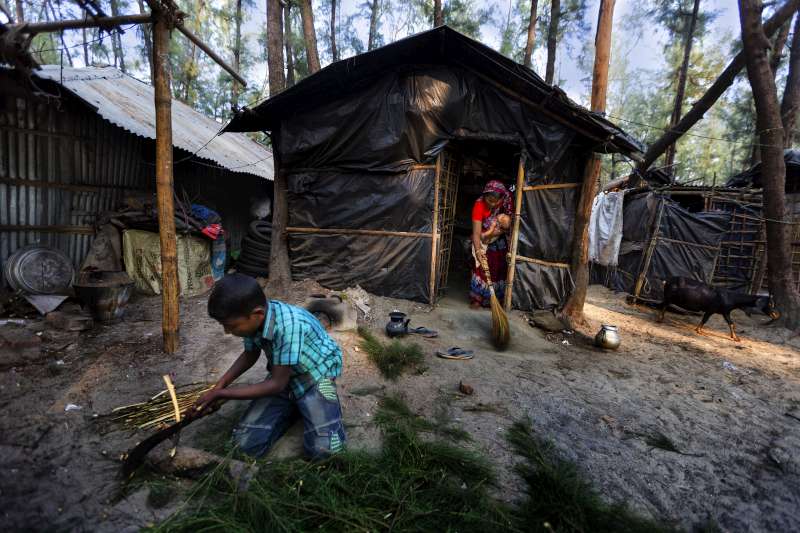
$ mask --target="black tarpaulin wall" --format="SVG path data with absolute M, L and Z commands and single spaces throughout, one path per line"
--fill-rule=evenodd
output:
M 319 172 L 298 174 L 289 177 L 289 226 L 295 228 L 321 228 L 347 230 L 375 230 L 424 233 L 429 236 L 404 237 L 367 235 L 291 233 L 289 241 L 292 272 L 295 279 L 315 279 L 323 286 L 338 290 L 358 285 L 373 294 L 428 302 L 431 252 L 431 236 L 433 205 L 434 169 L 423 169 L 392 175 Z
M 410 165 L 431 161 L 450 139 L 481 139 L 507 142 L 524 149 L 533 161 L 548 165 L 559 160 L 573 139 L 574 131 L 536 111 L 463 68 L 448 66 L 409 67 L 386 74 L 374 83 L 356 92 L 315 107 L 300 111 L 281 122 L 280 137 L 276 147 L 281 156 L 281 164 L 295 172 L 310 169 L 316 170 L 400 172 L 408 169 Z
M 460 67 L 430 66 L 391 72 L 357 92 L 299 112 L 282 121 L 276 146 L 282 166 L 288 168 L 290 228 L 399 231 L 431 234 L 435 175 L 434 169 L 415 170 L 412 165 L 431 163 L 449 141 L 463 139 L 507 142 L 526 155 L 531 184 L 580 182 L 587 151 L 575 147 L 575 132 L 538 112 Z M 410 237 L 306 233 L 291 230 L 290 255 L 294 279 L 314 278 L 324 286 L 339 290 L 357 284 L 377 295 L 430 301 L 431 237 Z M 568 258 L 578 190 L 573 188 L 526 192 L 520 236 L 520 255 L 551 262 L 561 262 Z M 522 309 L 562 307 L 573 286 L 566 269 L 521 262 L 517 263 L 513 305 Z
M 635 294 L 636 283 L 642 270 L 646 271 L 639 297 L 647 300 L 660 301 L 663 297 L 662 282 L 674 275 L 711 283 L 716 259 L 719 253 L 719 246 L 729 225 L 730 214 L 717 212 L 707 213 L 692 213 L 671 200 L 652 193 L 647 193 L 626 198 L 623 214 L 623 236 L 617 268 L 609 273 L 608 284 L 613 289 Z M 647 263 L 647 250 L 655 237 L 655 244 L 651 258 Z M 660 208 L 662 212 L 658 228 L 653 228 Z
M 515 307 L 525 310 L 540 309 L 561 309 L 574 288 L 567 266 L 571 259 L 573 227 L 580 191 L 578 187 L 531 190 L 523 193 L 518 251 L 518 260 L 515 267 L 515 279 L 513 289 L 513 300 Z M 578 150 L 569 150 L 554 168 L 545 175 L 531 173 L 527 185 L 580 183 L 588 153 Z M 549 264 L 525 261 L 524 258 L 536 259 Z

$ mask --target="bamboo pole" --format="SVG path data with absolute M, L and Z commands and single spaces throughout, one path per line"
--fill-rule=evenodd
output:
M 522 153 L 520 155 L 518 165 L 518 170 L 515 193 L 514 218 L 511 239 L 511 249 L 507 277 L 507 282 L 504 297 L 504 306 L 506 310 L 510 310 L 512 303 L 512 292 L 515 275 L 515 267 L 517 258 L 520 222 L 525 178 L 525 159 Z
M 517 255 L 515 260 L 518 262 L 525 262 L 539 265 L 543 266 L 559 268 L 564 269 L 569 269 L 570 265 L 566 263 L 546 261 L 544 260 Z
M 324 228 L 302 227 L 287 227 L 285 233 L 310 234 L 347 235 L 378 236 L 388 236 L 414 238 L 432 238 L 432 233 L 377 230 L 351 229 L 341 228 Z
M 651 239 L 643 259 L 643 264 L 636 282 L 633 301 L 634 305 L 636 304 L 647 273 L 656 244 L 659 239 L 660 227 L 660 223 L 666 201 L 661 199 L 655 220 L 653 226 Z
M 528 186 L 525 186 L 521 189 L 526 192 L 532 191 L 554 189 L 564 189 L 577 188 L 583 185 L 580 183 L 561 183 L 557 184 L 548 184 Z
M 153 61 L 156 120 L 156 181 L 162 274 L 162 328 L 165 352 L 170 354 L 175 352 L 178 347 L 179 308 L 178 301 L 179 292 L 177 270 L 177 250 L 173 198 L 173 157 L 169 60 L 169 47 L 170 35 L 165 18 L 158 14 L 153 25 Z
M 677 244 L 685 246 L 705 249 L 713 251 L 719 250 L 719 246 L 706 245 L 698 243 L 693 243 L 685 241 L 682 241 L 661 236 L 658 236 L 657 239 L 659 242 L 663 242 Z
M 431 258 L 429 288 L 429 303 L 435 306 L 436 296 L 436 278 L 437 258 L 438 232 L 439 199 L 440 189 L 441 167 L 442 153 L 440 152 L 436 159 L 434 182 L 434 194 L 431 239 Z

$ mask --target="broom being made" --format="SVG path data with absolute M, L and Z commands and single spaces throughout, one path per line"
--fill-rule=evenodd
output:
M 490 292 L 490 304 L 492 319 L 491 335 L 494 346 L 500 350 L 504 350 L 508 345 L 510 341 L 510 332 L 508 318 L 496 295 L 494 287 L 485 255 L 482 255 L 479 261 L 486 277 Z

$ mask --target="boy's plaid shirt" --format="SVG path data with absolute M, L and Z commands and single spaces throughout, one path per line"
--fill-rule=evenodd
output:
M 267 303 L 266 316 L 262 333 L 243 339 L 244 349 L 248 351 L 263 350 L 267 356 L 269 365 L 284 365 L 292 367 L 289 385 L 295 398 L 300 398 L 322 378 L 335 378 L 341 374 L 342 364 L 342 352 L 336 342 L 330 337 L 316 317 L 304 309 L 270 299 Z

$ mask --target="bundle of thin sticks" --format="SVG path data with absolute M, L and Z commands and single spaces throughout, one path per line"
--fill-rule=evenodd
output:
M 147 430 L 175 422 L 175 410 L 169 392 L 165 389 L 154 396 L 147 401 L 115 408 L 109 413 L 100 418 L 111 425 L 122 429 Z M 185 415 L 201 395 L 212 388 L 213 384 L 201 383 L 196 383 L 180 387 L 176 392 L 176 398 L 181 414 Z

